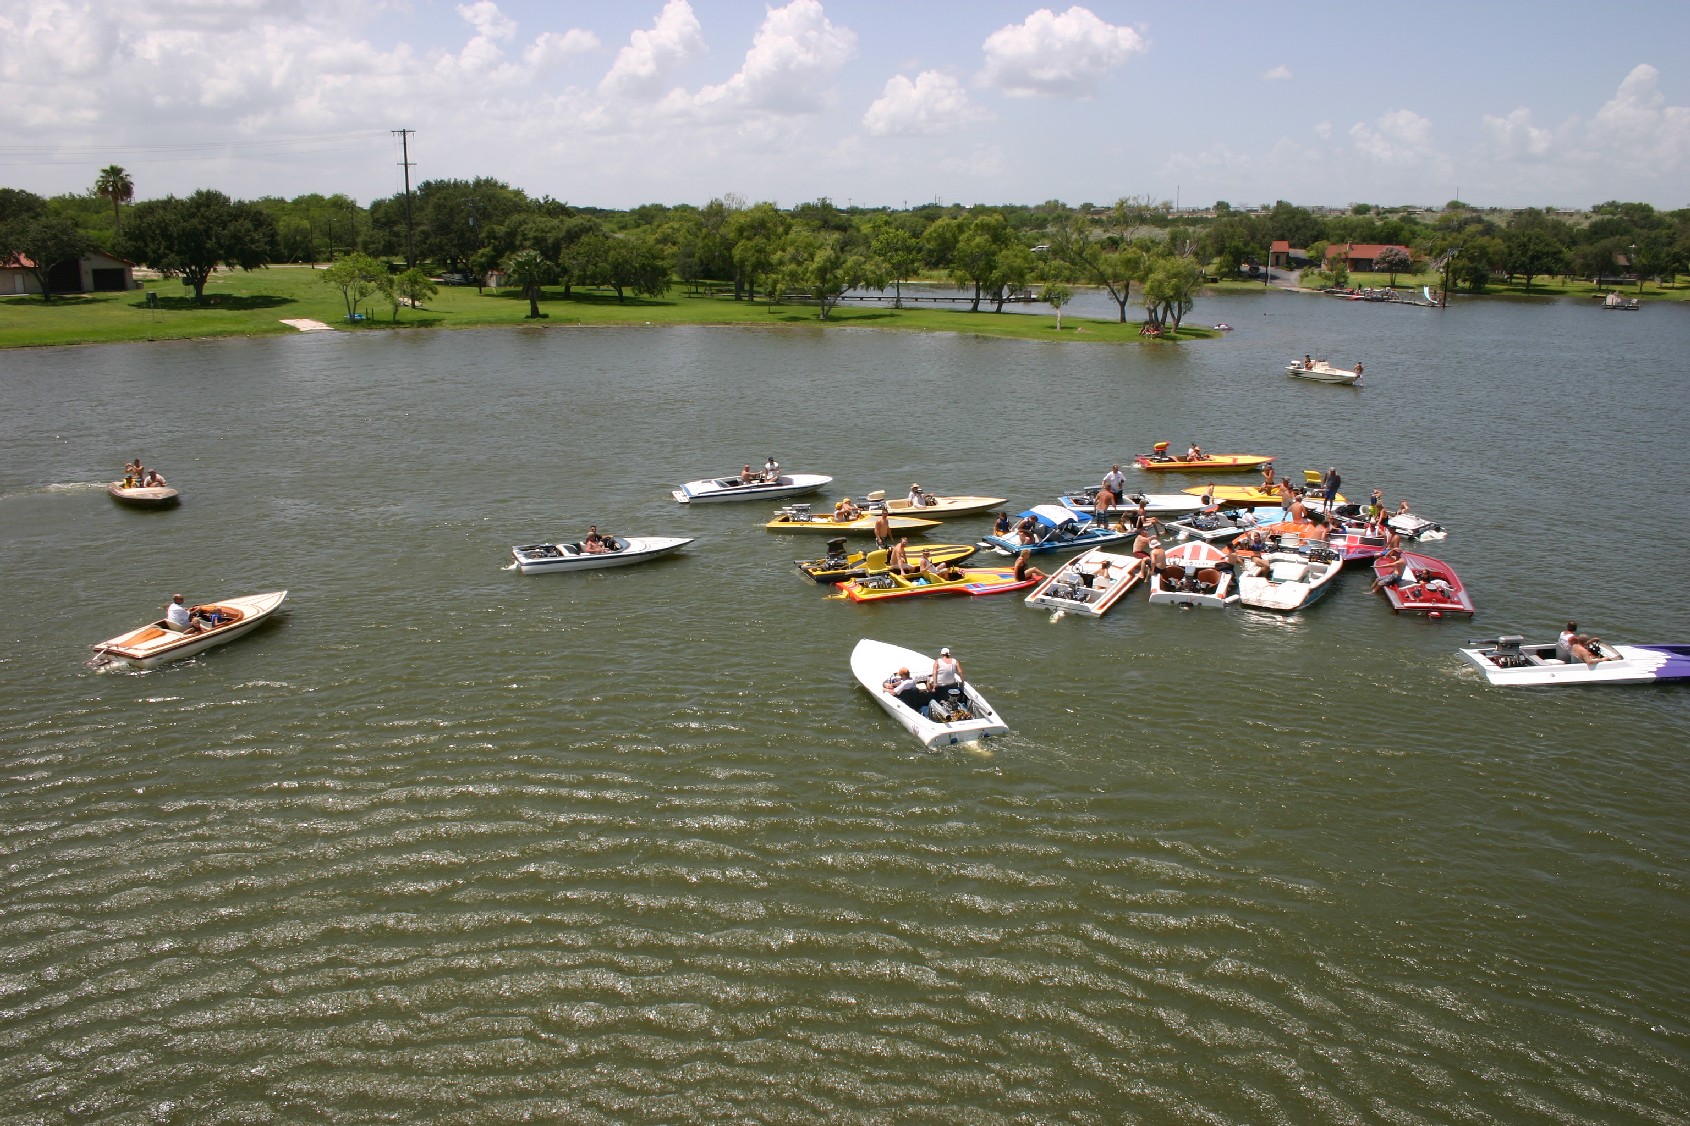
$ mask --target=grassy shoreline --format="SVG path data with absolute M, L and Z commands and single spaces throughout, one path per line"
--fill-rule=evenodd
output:
M 1065 315 L 1058 334 L 1054 317 L 941 309 L 840 305 L 822 322 L 811 304 L 736 301 L 724 296 L 674 293 L 661 299 L 632 298 L 620 303 L 610 291 L 578 290 L 566 299 L 559 288 L 546 290 L 539 304 L 545 319 L 528 320 L 529 303 L 515 291 L 444 286 L 422 309 L 402 308 L 394 321 L 390 307 L 374 309 L 374 318 L 349 325 L 341 293 L 309 267 L 281 266 L 250 272 L 217 273 L 207 284 L 205 305 L 194 304 L 191 291 L 175 280 L 147 281 L 141 290 L 60 296 L 47 303 L 37 295 L 0 298 L 0 348 L 9 348 L 283 334 L 298 331 L 282 319 L 313 319 L 344 332 L 478 328 L 503 326 L 684 325 L 887 329 L 897 331 L 950 332 L 995 337 L 1072 343 L 1163 344 L 1216 336 L 1212 329 L 1188 324 L 1176 336 L 1150 339 L 1139 336 L 1140 321 L 1126 323 Z M 156 305 L 148 306 L 148 294 L 157 294 Z

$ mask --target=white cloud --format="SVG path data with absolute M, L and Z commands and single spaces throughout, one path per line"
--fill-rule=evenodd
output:
M 749 109 L 774 114 L 800 114 L 818 111 L 832 102 L 831 81 L 857 49 L 856 33 L 828 21 L 819 0 L 793 0 L 784 7 L 769 9 L 740 70 L 722 84 L 704 87 L 690 101 L 690 107 L 708 114 L 726 116 Z
M 599 50 L 601 45 L 596 35 L 589 31 L 578 29 L 571 29 L 563 33 L 543 32 L 524 50 L 523 61 L 530 68 L 537 71 L 561 65 L 577 56 L 590 54 Z
M 888 80 L 881 96 L 869 108 L 863 118 L 864 129 L 872 136 L 932 136 L 944 134 L 958 127 L 990 119 L 990 113 L 973 104 L 957 79 L 941 72 L 928 70 L 918 74 L 914 82 L 900 74 Z
M 1496 159 L 1546 156 L 1554 143 L 1551 131 L 1532 125 L 1530 111 L 1525 108 L 1517 108 L 1505 117 L 1486 115 L 1482 118 L 1482 127 L 1489 140 L 1490 156 Z
M 979 76 L 980 83 L 1016 97 L 1045 96 L 1087 99 L 1093 97 L 1108 74 L 1148 48 L 1145 39 L 1134 29 L 1105 23 L 1085 7 L 1074 6 L 1059 15 L 1041 8 L 1020 24 L 1007 26 L 992 33 L 983 45 L 987 61 Z
M 1652 65 L 1638 64 L 1622 81 L 1614 97 L 1597 111 L 1588 134 L 1588 144 L 1592 148 L 1630 164 L 1649 165 L 1677 164 L 1690 156 L 1690 107 L 1664 105 L 1665 98 L 1658 88 L 1658 72 Z
M 601 94 L 651 100 L 659 96 L 668 77 L 674 70 L 706 50 L 701 25 L 687 0 L 668 0 L 650 30 L 638 29 L 631 34 L 629 44 L 622 48 L 598 89 Z
M 1428 119 L 1410 110 L 1403 109 L 1390 112 L 1377 119 L 1372 126 L 1357 122 L 1348 132 L 1357 152 L 1375 163 L 1391 167 L 1414 167 L 1438 156 L 1432 144 L 1432 126 Z
M 1291 70 L 1288 66 L 1281 64 L 1267 71 L 1263 76 L 1264 79 L 1272 81 L 1282 81 L 1292 79 L 1293 75 Z
M 1330 121 L 1322 121 L 1313 126 L 1313 132 L 1320 140 L 1329 140 L 1333 133 L 1333 127 Z

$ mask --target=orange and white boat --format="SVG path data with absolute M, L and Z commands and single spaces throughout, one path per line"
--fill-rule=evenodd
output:
M 208 628 L 194 627 L 186 631 L 170 625 L 167 620 L 159 620 L 94 645 L 95 656 L 90 665 L 123 664 L 135 669 L 150 669 L 165 663 L 185 658 L 248 634 L 274 613 L 286 597 L 287 591 L 283 590 L 207 603 L 190 608 L 201 614 L 216 614 L 219 623 Z

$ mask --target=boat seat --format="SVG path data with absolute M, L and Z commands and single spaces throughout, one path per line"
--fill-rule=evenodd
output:
M 1287 582 L 1302 581 L 1307 577 L 1308 564 L 1298 561 L 1280 560 L 1273 563 L 1270 572 L 1270 579 L 1279 582 Z
M 1324 478 L 1320 471 L 1311 469 L 1306 469 L 1303 473 L 1305 486 L 1319 487 L 1323 482 Z
M 1184 580 L 1185 574 L 1183 567 L 1170 565 L 1163 568 L 1161 572 L 1161 578 L 1164 589 L 1177 590 Z
M 1210 590 L 1218 588 L 1221 579 L 1220 572 L 1213 568 L 1205 568 L 1198 572 L 1196 578 L 1198 582 L 1202 584 Z

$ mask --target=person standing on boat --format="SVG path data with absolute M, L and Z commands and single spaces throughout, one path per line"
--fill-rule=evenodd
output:
M 1110 488 L 1107 476 L 1095 496 L 1093 516 L 1094 526 L 1100 528 L 1106 526 L 1108 515 L 1117 503 L 1117 494 Z
M 1342 478 L 1334 466 L 1329 469 L 1322 482 L 1323 491 L 1328 513 L 1332 512 L 1338 496 Z
M 872 529 L 877 549 L 887 549 L 891 546 L 890 523 L 886 509 L 882 508 L 877 511 Z
M 1126 480 L 1119 464 L 1114 464 L 1109 472 L 1104 475 L 1101 481 L 1101 486 L 1113 493 L 1117 498 L 1125 495 Z
M 963 670 L 959 661 L 953 657 L 948 647 L 942 647 L 939 656 L 934 663 L 930 679 L 930 684 L 935 696 L 944 697 L 954 695 L 961 696 L 964 680 Z

